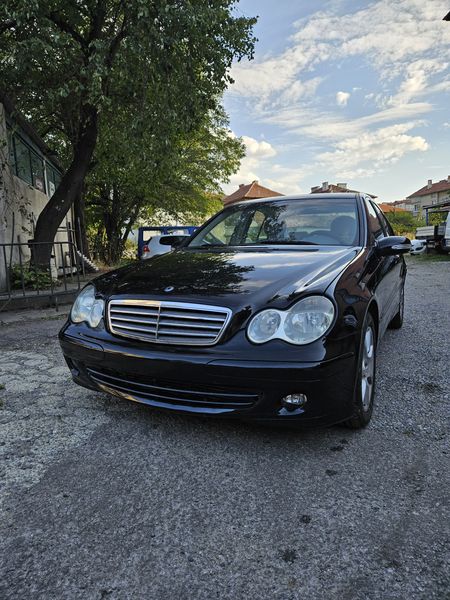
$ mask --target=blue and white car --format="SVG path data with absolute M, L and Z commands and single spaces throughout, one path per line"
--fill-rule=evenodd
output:
M 426 251 L 427 245 L 427 240 L 425 239 L 415 239 L 411 240 L 411 249 L 410 254 L 415 255 L 422 254 Z

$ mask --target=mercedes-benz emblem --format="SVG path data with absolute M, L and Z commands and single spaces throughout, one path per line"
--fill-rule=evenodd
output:
M 175 286 L 167 286 L 164 290 L 164 292 L 168 293 L 173 292 L 175 288 L 173 287 Z

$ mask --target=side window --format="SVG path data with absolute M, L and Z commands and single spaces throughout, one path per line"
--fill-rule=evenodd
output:
M 377 214 L 382 223 L 386 236 L 390 236 L 394 234 L 393 230 L 389 222 L 384 214 L 379 208 L 379 207 L 374 204 L 374 207 Z
M 368 216 L 368 225 L 369 231 L 372 237 L 376 240 L 386 237 L 386 235 L 383 224 L 378 215 L 374 207 L 370 201 L 366 201 L 367 212 Z
M 206 233 L 204 235 L 202 241 L 207 244 L 216 245 L 227 244 L 231 243 L 233 237 L 237 235 L 240 229 L 242 214 L 238 211 L 236 211 L 227 216 L 226 218 L 213 227 Z
M 267 234 L 263 226 L 266 220 L 266 216 L 262 211 L 257 210 L 254 214 L 248 228 L 245 243 L 253 243 L 267 239 Z

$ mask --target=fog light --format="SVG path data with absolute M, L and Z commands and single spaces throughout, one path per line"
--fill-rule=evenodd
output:
M 304 394 L 292 394 L 285 396 L 282 400 L 282 404 L 287 408 L 296 408 L 301 407 L 305 405 L 307 401 L 307 396 Z

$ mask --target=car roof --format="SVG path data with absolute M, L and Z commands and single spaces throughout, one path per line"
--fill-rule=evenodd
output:
M 361 194 L 353 192 L 341 193 L 327 193 L 322 193 L 293 195 L 277 196 L 272 197 L 246 200 L 229 204 L 228 206 L 246 205 L 258 203 L 273 202 L 275 201 L 280 202 L 287 200 L 291 200 L 320 199 L 355 199 L 361 196 Z

